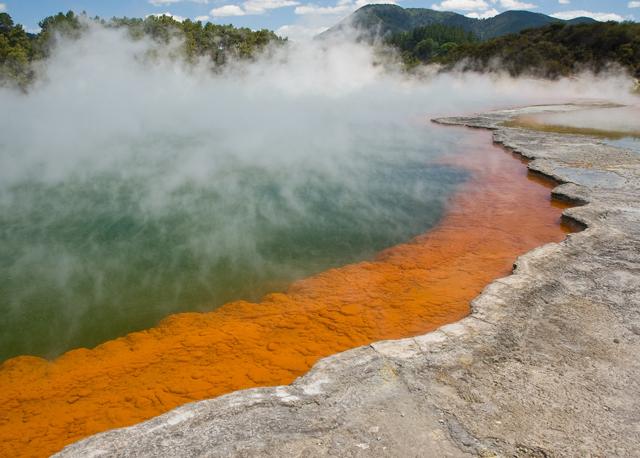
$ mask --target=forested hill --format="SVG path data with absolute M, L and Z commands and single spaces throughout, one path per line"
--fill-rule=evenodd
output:
M 474 19 L 456 13 L 439 11 L 423 8 L 403 8 L 399 6 L 390 4 L 375 4 L 364 6 L 336 25 L 318 36 L 320 38 L 329 38 L 352 28 L 357 31 L 358 38 L 369 41 L 376 37 L 387 37 L 396 33 L 407 32 L 419 27 L 429 26 L 437 24 L 459 28 L 472 33 L 480 39 L 485 40 L 512 33 L 516 33 L 529 28 L 541 27 L 554 23 L 576 24 L 581 23 L 595 23 L 594 19 L 584 17 L 565 21 L 542 14 L 526 11 L 508 11 L 488 19 Z
M 608 22 L 602 23 L 573 25 L 553 24 L 543 28 L 526 30 L 518 34 L 509 35 L 484 42 L 461 42 L 438 55 L 434 54 L 422 62 L 432 61 L 445 64 L 445 69 L 473 70 L 482 72 L 493 71 L 505 71 L 513 76 L 528 75 L 549 78 L 555 78 L 572 75 L 582 70 L 588 70 L 598 73 L 609 68 L 613 64 L 624 68 L 634 77 L 640 79 L 640 24 L 631 22 L 623 23 Z
M 126 28 L 133 39 L 148 37 L 161 45 L 166 45 L 173 38 L 182 39 L 181 57 L 187 60 L 194 60 L 201 57 L 210 58 L 213 65 L 222 65 L 230 58 L 250 58 L 262 50 L 270 43 L 282 43 L 286 41 L 268 30 L 253 31 L 247 28 L 236 28 L 230 25 L 218 25 L 187 20 L 180 22 L 166 16 L 150 16 L 144 19 L 126 18 L 114 18 L 106 21 L 96 17 L 91 19 L 85 16 L 80 16 L 70 11 L 45 18 L 39 24 L 42 30 L 37 34 L 29 34 L 6 13 L 0 13 L 0 84 L 17 84 L 23 88 L 29 85 L 35 76 L 32 69 L 32 62 L 47 57 L 56 38 L 60 36 L 72 39 L 81 39 L 91 21 L 113 28 Z

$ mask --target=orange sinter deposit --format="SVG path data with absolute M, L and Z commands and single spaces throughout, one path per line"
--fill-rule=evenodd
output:
M 522 162 L 498 147 L 490 146 L 490 133 L 470 130 L 466 134 L 474 137 L 478 149 L 450 157 L 451 162 L 469 169 L 471 177 L 452 198 L 442 221 L 432 230 L 407 243 L 385 250 L 374 260 L 333 269 L 293 284 L 286 293 L 267 295 L 261 303 L 233 302 L 208 313 L 187 313 L 170 316 L 154 328 L 109 341 L 94 349 L 75 349 L 50 362 L 36 357 L 16 357 L 0 365 L 0 456 L 45 456 L 90 434 L 143 421 L 185 403 L 255 386 L 287 384 L 307 371 L 319 358 L 381 339 L 395 339 L 421 334 L 468 315 L 470 302 L 490 281 L 510 273 L 515 257 L 545 243 L 564 239 L 567 230 L 560 226 L 561 205 L 550 202 L 549 186 L 529 176 Z

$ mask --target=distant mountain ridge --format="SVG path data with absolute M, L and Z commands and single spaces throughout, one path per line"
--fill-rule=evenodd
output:
M 409 31 L 416 28 L 436 24 L 441 24 L 460 28 L 473 33 L 482 40 L 486 40 L 513 33 L 517 33 L 525 29 L 542 27 L 554 23 L 576 24 L 599 22 L 591 18 L 585 17 L 576 18 L 568 21 L 555 18 L 544 14 L 527 11 L 507 11 L 487 19 L 476 19 L 452 12 L 438 11 L 425 8 L 404 8 L 391 4 L 371 4 L 360 8 L 342 21 L 319 35 L 318 38 L 327 38 L 341 33 L 355 27 L 359 39 L 371 40 L 377 37 L 385 37 L 394 33 Z

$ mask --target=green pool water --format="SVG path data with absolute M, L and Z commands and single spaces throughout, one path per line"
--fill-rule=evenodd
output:
M 265 293 L 284 289 L 291 281 L 333 267 L 368 258 L 379 250 L 407 240 L 429 229 L 440 220 L 447 197 L 467 177 L 463 171 L 437 163 L 446 152 L 455 149 L 458 133 L 423 125 L 398 128 L 395 133 L 372 137 L 364 130 L 353 132 L 350 141 L 326 151 L 317 146 L 314 153 L 258 159 L 226 152 L 213 137 L 196 140 L 170 136 L 119 144 L 117 159 L 95 168 L 80 161 L 62 173 L 40 177 L 37 173 L 15 175 L 0 188 L 0 361 L 20 353 L 52 357 L 74 347 L 91 347 L 106 340 L 152 326 L 169 314 L 184 311 L 207 311 L 234 299 L 258 300 Z M 8 164 L 10 153 L 4 150 L 2 158 Z

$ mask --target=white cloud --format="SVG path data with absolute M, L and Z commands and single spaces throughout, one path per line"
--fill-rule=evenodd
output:
M 494 8 L 481 12 L 474 12 L 466 14 L 466 17 L 477 19 L 487 19 L 495 16 L 499 14 L 499 11 L 498 11 Z
M 570 0 L 558 0 L 558 1 L 560 4 L 565 5 L 570 4 Z
M 4 12 L 8 9 L 7 8 L 6 4 L 2 3 L 0 3 L 0 12 Z
M 152 16 L 159 17 L 166 16 L 171 18 L 179 22 L 183 22 L 186 18 L 181 16 L 175 15 L 171 13 L 167 12 L 163 12 L 165 13 L 158 13 L 152 14 L 145 16 L 148 17 Z
M 247 13 L 240 7 L 236 5 L 224 5 L 224 6 L 212 9 L 209 14 L 213 17 L 220 17 L 239 16 L 243 16 Z
M 339 14 L 352 11 L 353 7 L 350 5 L 340 5 L 323 7 L 312 4 L 308 4 L 306 5 L 300 5 L 295 8 L 294 12 L 298 15 L 330 15 Z
M 398 0 L 338 0 L 334 6 L 320 6 L 313 3 L 302 5 L 296 14 L 304 15 L 309 14 L 328 15 L 346 13 L 353 11 L 356 9 L 369 4 L 396 4 Z M 224 5 L 213 10 L 221 13 L 216 15 L 221 16 L 228 12 L 237 12 L 237 8 L 227 8 L 227 6 L 236 6 L 242 9 L 243 14 L 225 14 L 228 15 L 239 15 L 262 14 L 268 10 L 291 6 L 296 6 L 301 4 L 298 0 L 247 0 L 237 5 Z M 213 3 L 216 0 L 147 0 L 149 4 L 156 6 L 165 6 L 180 3 L 189 2 L 201 4 Z M 494 2 L 497 0 L 490 0 Z
M 443 11 L 457 10 L 466 11 L 483 11 L 488 9 L 489 5 L 483 0 L 445 0 L 440 3 L 431 5 L 433 9 Z
M 262 14 L 268 10 L 281 8 L 291 6 L 295 6 L 299 4 L 299 2 L 294 0 L 248 0 L 243 3 L 243 8 L 247 14 Z
M 327 27 L 306 27 L 306 26 L 291 24 L 293 25 L 286 25 L 282 26 L 275 31 L 277 35 L 281 36 L 286 37 L 293 41 L 308 41 L 323 31 L 327 30 Z
M 532 9 L 537 8 L 537 5 L 530 3 L 523 2 L 516 0 L 500 0 L 500 3 L 502 7 L 513 10 L 516 9 L 516 10 L 525 9 Z
M 277 9 L 285 7 L 299 5 L 299 2 L 295 0 L 246 0 L 240 5 L 231 4 L 212 9 L 209 14 L 213 17 L 238 16 L 251 15 L 257 15 L 262 14 L 271 9 Z
M 567 20 L 572 19 L 578 17 L 590 17 L 599 21 L 615 21 L 619 22 L 624 20 L 623 17 L 615 13 L 597 12 L 593 12 L 582 10 L 575 10 L 571 11 L 558 12 L 553 14 L 550 16 L 560 19 Z
M 208 22 L 210 18 L 208 15 L 205 15 L 201 16 L 196 16 L 194 19 L 194 21 L 199 22 L 197 21 L 204 22 Z
M 210 1 L 208 0 L 148 0 L 148 3 L 155 6 L 164 6 L 182 2 L 187 1 L 194 2 L 192 3 L 206 4 Z
M 640 1 L 631 1 L 628 3 L 628 7 L 631 8 L 640 8 Z
M 319 6 L 312 3 L 298 6 L 295 9 L 295 14 L 302 15 L 332 15 L 350 12 L 360 6 L 353 3 L 352 0 L 338 0 L 334 6 Z

